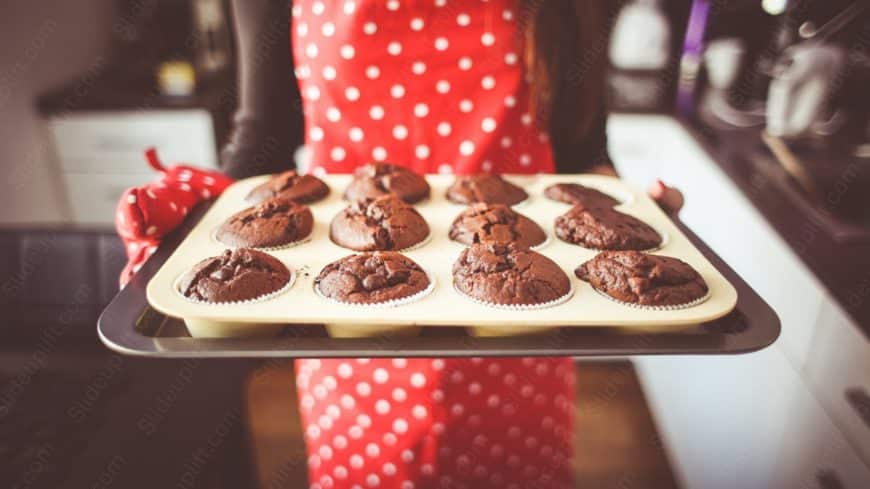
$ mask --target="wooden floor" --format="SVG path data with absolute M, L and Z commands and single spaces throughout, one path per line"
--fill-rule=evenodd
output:
M 626 361 L 596 361 L 577 363 L 577 384 L 575 450 L 574 468 L 577 488 L 673 488 L 678 487 L 647 407 L 646 401 L 632 364 Z M 292 362 L 273 360 L 251 375 L 247 387 L 248 427 L 261 489 L 306 488 L 306 457 L 296 401 Z

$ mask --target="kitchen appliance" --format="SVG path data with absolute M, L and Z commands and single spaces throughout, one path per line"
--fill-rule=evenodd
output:
M 870 227 L 870 198 L 865 190 L 870 184 L 870 155 L 865 151 L 870 141 L 866 129 L 870 120 L 870 99 L 867 89 L 870 84 L 870 60 L 866 47 L 870 41 L 870 3 L 856 2 L 830 16 L 807 17 L 797 30 L 801 41 L 785 50 L 776 65 L 768 96 L 765 142 L 778 161 L 801 187 L 804 192 L 825 215 L 861 226 Z
M 614 67 L 623 70 L 645 70 L 654 71 L 664 69 L 669 61 L 671 44 L 671 27 L 667 18 L 661 9 L 660 0 L 635 0 L 623 8 L 618 16 L 612 31 L 609 52 L 611 63 Z
M 767 132 L 776 137 L 798 137 L 810 132 L 815 124 L 833 124 L 834 115 L 829 119 L 826 115 L 827 104 L 838 80 L 843 76 L 845 57 L 845 51 L 838 46 L 801 44 L 788 49 L 778 63 L 778 72 L 771 83 L 766 110 Z
M 680 86 L 683 113 L 720 137 L 728 137 L 725 133 L 740 133 L 758 142 L 743 149 L 760 165 L 774 164 L 787 174 L 783 184 L 793 187 L 786 192 L 800 201 L 799 208 L 809 209 L 807 219 L 817 220 L 822 228 L 839 242 L 870 241 L 870 197 L 865 190 L 870 184 L 870 136 L 867 131 L 870 109 L 867 88 L 870 84 L 870 2 L 854 0 L 804 0 L 792 2 L 738 2 L 727 7 L 711 5 L 705 28 L 704 69 L 694 83 Z M 696 5 L 710 2 L 696 0 Z
M 688 3 L 674 0 L 633 0 L 627 3 L 614 2 L 613 24 L 609 41 L 605 46 L 610 66 L 607 77 L 608 95 L 611 110 L 626 111 L 650 111 L 665 112 L 671 110 L 676 82 L 678 52 L 683 33 L 682 27 L 688 15 Z
M 870 105 L 867 101 L 866 82 L 870 81 L 870 62 L 864 46 L 870 39 L 870 3 L 858 2 L 847 7 L 819 26 L 811 19 L 805 20 L 798 29 L 801 41 L 785 50 L 776 63 L 768 96 L 767 113 L 767 130 L 771 135 L 788 139 L 806 138 L 825 140 L 829 143 L 855 143 L 854 136 L 859 134 L 867 121 L 867 113 Z
M 156 76 L 158 66 L 165 62 L 189 62 L 195 69 L 197 78 L 207 78 L 221 74 L 232 65 L 232 35 L 230 31 L 229 11 L 226 0 L 158 0 L 147 2 L 135 0 L 117 0 L 117 15 L 112 30 L 117 57 L 124 60 L 118 68 L 127 72 L 132 76 L 145 76 L 152 79 Z

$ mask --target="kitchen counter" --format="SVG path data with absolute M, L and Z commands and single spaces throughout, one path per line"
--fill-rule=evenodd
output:
M 797 254 L 870 339 L 870 239 L 848 243 L 839 241 L 832 236 L 825 224 L 825 208 L 812 207 L 784 169 L 775 160 L 763 143 L 757 130 L 741 131 L 717 131 L 697 124 L 683 123 L 711 155 L 719 166 L 780 235 L 793 252 Z M 822 197 L 833 200 L 837 197 L 833 189 Z M 845 173 L 842 178 L 844 184 L 850 184 Z M 870 228 L 863 229 L 870 237 Z

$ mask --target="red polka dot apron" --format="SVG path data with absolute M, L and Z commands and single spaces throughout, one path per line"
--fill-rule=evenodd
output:
M 536 359 L 396 359 L 301 360 L 297 362 L 297 383 L 308 456 L 309 476 L 312 488 L 463 488 L 482 487 L 503 488 L 573 488 L 570 466 L 574 375 L 571 359 L 540 358 Z
M 311 163 L 316 172 L 348 173 L 360 165 L 375 160 L 406 165 L 421 173 L 521 173 L 552 172 L 554 167 L 547 133 L 537 127 L 529 108 L 529 87 L 522 68 L 522 38 L 518 24 L 518 6 L 514 0 L 350 0 L 342 1 L 304 0 L 293 3 L 292 44 L 306 124 L 306 145 L 311 151 Z
M 537 126 L 529 110 L 529 89 L 521 64 L 522 45 L 518 27 L 518 4 L 508 0 L 301 0 L 293 3 L 292 44 L 306 124 L 306 142 L 314 173 L 347 173 L 370 161 L 389 161 L 425 173 L 535 173 L 555 170 L 547 134 Z M 398 359 L 297 360 L 297 384 L 308 455 L 311 488 L 542 488 L 573 487 L 570 467 L 573 399 L 573 363 L 567 359 Z

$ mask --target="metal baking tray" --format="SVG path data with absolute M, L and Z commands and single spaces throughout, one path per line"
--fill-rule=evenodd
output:
M 385 335 L 363 338 L 331 338 L 322 326 L 313 324 L 288 326 L 275 338 L 191 338 L 181 320 L 164 314 L 149 305 L 146 295 L 147 285 L 212 206 L 206 203 L 190 215 L 182 228 L 167 238 L 155 254 L 108 306 L 99 320 L 98 328 L 101 339 L 112 349 L 127 354 L 161 357 L 334 357 L 563 355 L 574 356 L 660 354 L 722 354 L 751 352 L 771 344 L 779 336 L 780 322 L 774 311 L 735 273 L 678 220 L 669 221 L 665 227 L 670 244 L 675 239 L 685 239 L 736 292 L 736 308 L 722 317 L 699 324 L 685 324 L 653 329 L 609 325 L 605 326 L 561 327 L 542 334 L 494 337 L 476 337 L 468 334 L 463 327 L 437 325 L 424 327 L 418 336 Z M 572 247 L 578 250 L 575 266 L 583 260 L 579 247 Z M 538 220 L 548 232 L 547 225 L 553 217 L 546 221 Z M 567 181 L 569 176 L 556 176 L 554 180 Z M 652 222 L 653 226 L 662 229 L 662 222 Z M 331 184 L 336 194 L 343 188 Z M 533 214 L 521 205 L 518 211 Z M 457 255 L 461 248 L 457 246 L 453 254 Z

